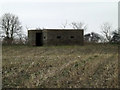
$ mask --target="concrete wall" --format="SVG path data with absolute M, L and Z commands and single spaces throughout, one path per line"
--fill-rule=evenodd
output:
M 52 30 L 46 30 L 47 36 L 46 34 L 47 39 L 46 37 L 47 42 L 46 40 L 46 45 L 83 45 L 83 30 L 75 30 L 71 29 L 70 31 L 70 29 L 66 30 L 60 30 L 56 29 L 58 30 L 54 30 L 50 29 Z
M 83 39 L 84 41 L 83 36 L 83 30 L 79 30 L 67 29 L 68 30 L 64 29 L 65 30 L 61 29 L 45 29 L 43 30 L 29 30 L 28 32 L 29 44 L 31 45 L 35 45 L 36 43 L 36 39 L 35 41 L 36 37 L 36 33 L 43 33 L 43 45 L 83 45 L 84 42 Z
M 48 39 L 47 34 L 47 30 L 43 30 L 43 45 L 47 45 L 47 41 Z
M 28 30 L 28 44 L 31 45 L 36 45 L 36 33 L 42 33 L 42 30 Z

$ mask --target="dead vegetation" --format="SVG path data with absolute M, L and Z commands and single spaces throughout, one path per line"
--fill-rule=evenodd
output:
M 2 78 L 3 88 L 118 88 L 118 47 L 115 45 L 109 45 L 97 44 L 99 45 L 95 45 L 75 46 L 56 46 L 42 47 L 22 46 L 3 46 L 3 50 L 2 48 L 3 53 L 3 57 L 2 61 L 3 65 L 2 64 L 3 73 Z

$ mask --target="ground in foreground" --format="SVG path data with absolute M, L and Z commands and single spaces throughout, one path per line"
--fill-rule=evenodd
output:
M 2 57 L 3 57 L 2 61 L 3 67 L 2 65 L 3 73 L 2 78 L 3 88 L 43 88 L 41 87 L 48 88 L 94 88 L 92 87 L 101 88 L 118 88 L 118 47 L 115 45 L 109 45 L 97 44 L 99 45 L 95 45 L 75 46 L 56 46 L 42 47 L 22 46 L 3 46 L 2 53 Z

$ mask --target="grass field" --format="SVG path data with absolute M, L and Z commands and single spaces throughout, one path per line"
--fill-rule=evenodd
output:
M 3 72 L 2 79 L 3 88 L 118 88 L 118 49 L 117 45 L 116 45 L 97 44 L 99 45 L 95 45 L 75 46 L 48 46 L 41 47 L 16 45 L 10 46 L 4 46 L 3 44 L 2 51 L 2 68 Z

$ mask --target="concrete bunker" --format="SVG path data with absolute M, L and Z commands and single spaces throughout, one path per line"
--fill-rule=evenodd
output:
M 83 29 L 45 29 L 41 30 L 28 30 L 28 41 L 29 45 L 41 46 L 46 45 L 83 45 L 84 41 L 83 40 Z

